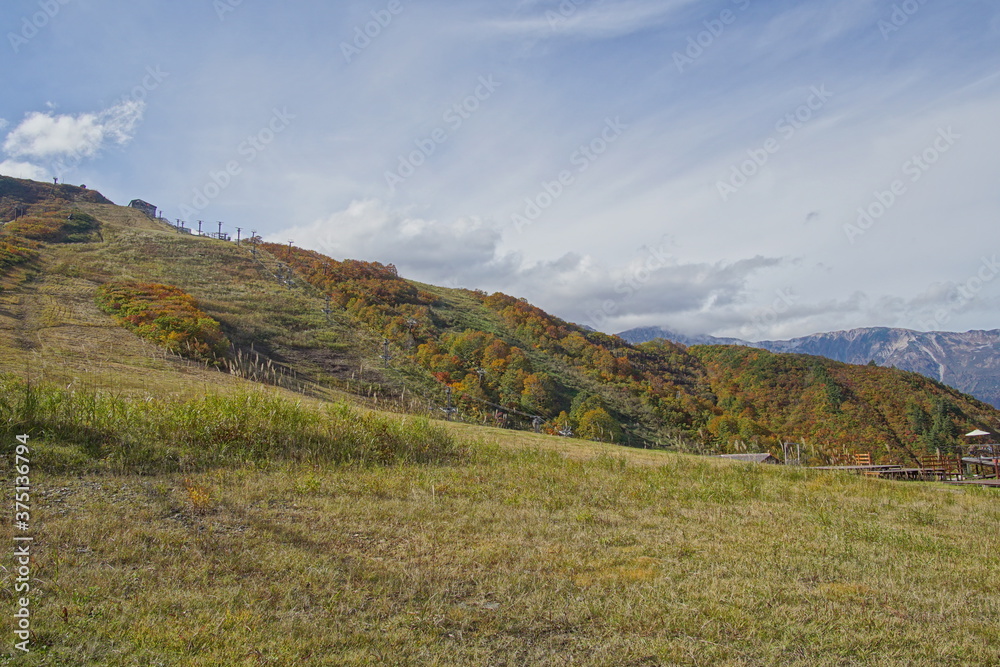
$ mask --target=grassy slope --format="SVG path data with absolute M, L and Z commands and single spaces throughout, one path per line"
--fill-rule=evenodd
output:
M 747 465 L 454 424 L 442 425 L 471 446 L 468 457 L 447 465 L 232 464 L 193 474 L 76 476 L 34 468 L 36 650 L 18 665 L 535 664 L 697 664 L 701 665 L 1000 664 L 998 584 L 989 574 L 1000 566 L 996 491 L 898 483 Z M 177 283 L 203 301 L 217 319 L 252 332 L 275 359 L 295 363 L 312 342 L 334 340 L 345 368 L 375 365 L 376 344 L 341 321 L 325 324 L 318 294 L 286 290 L 231 245 L 183 237 L 122 209 L 88 205 L 87 210 L 103 219 L 105 243 L 48 248 L 35 278 L 28 269 L 8 276 L 0 310 L 1 369 L 127 395 L 185 395 L 243 387 L 246 382 L 167 356 L 118 327 L 92 304 L 93 288 L 125 264 L 138 277 Z M 9 569 L 0 582 L 0 605 L 13 607 Z M 241 292 L 219 280 L 212 270 L 240 278 Z M 11 543 L 8 521 L 0 538 Z
M 5 351 L 0 357 L 0 370 L 30 377 L 139 391 L 145 388 L 156 387 L 157 391 L 176 392 L 201 384 L 225 384 L 227 380 L 218 374 L 169 356 L 121 328 L 94 304 L 94 293 L 101 275 L 93 271 L 93 266 L 105 252 L 99 244 L 81 244 L 70 246 L 52 246 L 43 254 L 37 267 L 14 271 L 4 279 L 0 300 L 0 346 Z
M 327 323 L 320 294 L 304 286 L 288 289 L 273 277 L 274 259 L 262 255 L 259 262 L 233 244 L 183 235 L 130 209 L 99 204 L 82 204 L 80 208 L 102 219 L 103 242 L 47 246 L 35 266 L 12 271 L 4 280 L 4 289 L 0 294 L 0 346 L 11 351 L 0 358 L 0 371 L 64 382 L 83 382 L 86 386 L 138 392 L 154 386 L 158 392 L 178 393 L 197 388 L 236 386 L 241 382 L 170 355 L 123 330 L 93 303 L 96 287 L 112 278 L 176 284 L 199 300 L 206 311 L 221 322 L 234 343 L 285 369 L 289 387 L 317 381 L 329 390 L 311 386 L 320 396 L 337 396 L 337 386 L 349 389 L 380 380 L 377 341 L 349 324 L 338 313 Z

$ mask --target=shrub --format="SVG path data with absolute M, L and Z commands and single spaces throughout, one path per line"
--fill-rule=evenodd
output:
M 228 353 L 230 343 L 221 331 L 219 323 L 201 310 L 194 299 L 178 287 L 154 283 L 120 282 L 106 284 L 99 288 L 96 299 L 101 308 L 114 316 L 119 323 L 135 332 L 142 337 L 183 356 L 197 360 L 219 363 Z

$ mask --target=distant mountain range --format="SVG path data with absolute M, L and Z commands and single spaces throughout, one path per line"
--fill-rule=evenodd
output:
M 920 332 L 906 329 L 879 327 L 816 334 L 784 341 L 770 341 L 750 342 L 738 339 L 707 336 L 687 336 L 659 327 L 642 327 L 619 333 L 620 337 L 633 344 L 661 338 L 685 345 L 735 345 L 761 348 L 769 351 L 815 355 L 851 364 L 866 364 L 872 361 L 879 365 L 917 372 L 960 390 L 996 407 L 1000 407 L 1000 330 L 957 332 Z

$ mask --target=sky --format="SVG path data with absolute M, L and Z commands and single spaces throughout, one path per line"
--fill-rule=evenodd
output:
M 346 258 L 394 263 L 405 277 L 432 284 L 511 293 L 565 319 L 613 334 L 639 325 L 763 341 L 873 325 L 951 331 L 1000 328 L 1000 5 L 993 0 L 813 0 L 805 3 L 780 0 L 394 0 L 269 3 L 252 0 L 181 1 L 7 0 L 0 9 L 0 174 L 86 185 L 122 205 L 137 197 L 157 205 L 170 220 L 248 233 Z

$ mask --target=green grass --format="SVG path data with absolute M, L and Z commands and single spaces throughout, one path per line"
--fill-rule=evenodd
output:
M 636 465 L 624 456 L 576 460 L 533 448 L 511 450 L 480 444 L 450 465 L 332 465 L 274 464 L 267 470 L 238 465 L 190 475 L 83 477 L 42 476 L 38 479 L 36 652 L 18 664 L 131 665 L 465 665 L 855 665 L 989 665 L 1000 659 L 1000 585 L 992 574 L 1000 565 L 996 492 L 880 481 L 800 470 L 756 467 L 675 454 L 660 455 L 660 465 Z M 8 581 L 0 604 L 11 606 Z
M 108 471 L 122 474 L 204 470 L 212 467 L 253 463 L 261 466 L 283 460 L 311 463 L 343 463 L 438 462 L 450 460 L 462 454 L 453 436 L 420 417 L 392 418 L 342 404 L 313 405 L 294 401 L 264 389 L 209 393 L 192 399 L 139 397 L 93 390 L 32 384 L 15 378 L 0 376 L 0 437 L 5 444 L 0 450 L 9 454 L 19 433 L 31 436 L 38 463 L 43 470 L 74 472 Z

